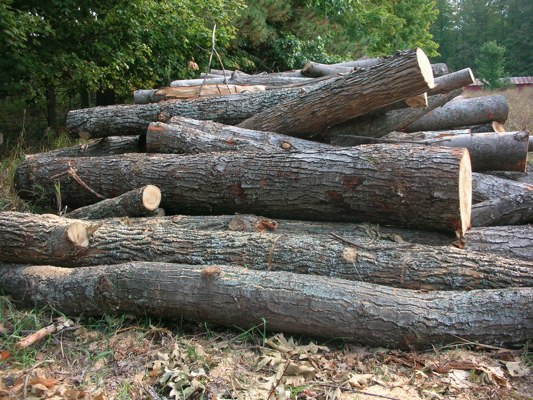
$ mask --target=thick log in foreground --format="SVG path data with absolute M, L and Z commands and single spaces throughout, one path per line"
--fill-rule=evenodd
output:
M 111 157 L 79 158 L 60 158 L 51 164 L 43 164 L 37 160 L 26 160 L 18 166 L 15 176 L 16 188 L 22 198 L 30 200 L 53 200 L 56 194 L 55 186 L 61 184 L 62 203 L 74 209 L 100 200 L 98 196 L 113 197 L 146 184 L 154 184 L 161 189 L 163 197 L 161 205 L 169 214 L 205 214 L 260 213 L 270 217 L 298 219 L 359 222 L 364 221 L 434 230 L 465 232 L 468 227 L 471 202 L 471 172 L 468 152 L 463 149 L 408 145 L 370 145 L 353 148 L 289 153 L 209 153 L 176 157 L 172 155 L 131 154 Z
M 85 219 L 89 220 L 119 217 L 134 217 L 151 216 L 157 212 L 161 199 L 161 193 L 158 187 L 152 185 L 148 185 L 125 193 L 117 197 L 110 199 L 106 199 L 94 204 L 76 209 L 67 214 L 68 218 L 77 219 Z
M 517 225 L 533 223 L 533 191 L 527 191 L 527 192 L 510 195 L 500 198 L 485 201 L 472 205 L 472 226 L 479 227 L 486 226 L 509 225 Z
M 202 120 L 211 120 L 228 124 L 236 124 L 248 118 L 265 109 L 273 107 L 282 101 L 297 97 L 301 93 L 302 88 L 288 88 L 262 92 L 213 97 L 184 101 L 174 101 L 141 105 L 120 105 L 82 109 L 69 111 L 67 117 L 66 126 L 72 136 L 86 139 L 113 136 L 143 135 L 151 122 L 168 122 L 172 116 L 182 116 Z
M 0 265 L 0 289 L 6 294 L 31 306 L 47 304 L 67 315 L 100 315 L 104 313 L 127 313 L 136 315 L 162 317 L 166 319 L 187 319 L 245 329 L 265 323 L 268 330 L 315 337 L 334 338 L 376 346 L 422 348 L 464 340 L 507 347 L 523 345 L 533 334 L 533 288 L 521 288 L 424 293 L 338 279 L 270 271 L 253 271 L 231 266 L 212 266 L 206 267 L 157 263 L 130 262 L 126 264 L 74 269 L 40 266 Z
M 503 123 L 507 120 L 508 114 L 508 107 L 506 99 L 503 95 L 496 95 L 453 101 L 448 103 L 432 111 L 411 124 L 404 129 L 399 129 L 408 132 L 435 130 L 453 129 L 457 127 L 482 124 L 489 123 L 493 121 L 497 121 Z
M 330 145 L 270 132 L 257 131 L 221 124 L 210 121 L 201 121 L 180 117 L 173 117 L 169 124 L 161 123 L 151 123 L 146 134 L 146 152 L 151 153 L 163 153 L 194 154 L 210 152 L 227 151 L 270 152 L 289 152 L 326 149 L 332 149 Z
M 336 125 L 348 120 L 377 110 L 405 99 L 425 92 L 434 87 L 434 81 L 430 63 L 421 48 L 400 53 L 385 60 L 369 70 L 361 70 L 345 76 L 329 79 L 317 89 L 304 92 L 294 99 L 285 101 L 270 109 L 260 112 L 238 125 L 244 128 L 276 132 L 296 136 L 305 137 L 322 132 L 328 127 Z
M 326 129 L 321 136 L 329 137 L 332 144 L 343 146 L 347 146 L 358 145 L 358 138 L 352 138 L 351 135 L 370 137 L 381 137 L 393 131 L 403 130 L 406 126 L 422 117 L 433 110 L 447 103 L 463 91 L 458 89 L 445 94 L 432 95 L 428 99 L 428 107 L 424 108 L 409 108 L 397 109 L 382 113 L 371 114 L 349 120 L 344 123 Z
M 533 185 L 487 174 L 473 173 L 472 176 L 472 199 L 474 203 L 479 203 L 488 200 L 502 199 L 510 196 L 533 192 Z
M 60 243 L 33 240 L 41 237 L 41 231 L 48 231 L 61 224 L 68 226 L 81 223 L 75 220 L 52 220 L 29 214 L 11 213 L 0 216 L 0 236 L 4 237 L 10 232 L 10 243 L 0 243 L 1 254 L 0 260 L 6 262 L 45 264 L 72 267 L 107 265 L 130 261 L 152 261 L 195 264 L 224 264 L 245 266 L 255 270 L 283 271 L 328 276 L 404 288 L 432 290 L 454 290 L 533 286 L 533 263 L 449 247 L 428 246 L 371 239 L 353 236 L 348 239 L 340 235 L 287 234 L 277 233 L 270 234 L 232 231 L 190 230 L 179 228 L 173 225 L 171 220 L 147 220 L 143 223 L 116 220 L 87 223 L 89 245 L 66 255 L 56 250 Z M 22 226 L 16 233 L 12 232 L 16 226 Z

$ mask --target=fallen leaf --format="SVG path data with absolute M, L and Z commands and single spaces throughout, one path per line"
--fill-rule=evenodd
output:
M 522 363 L 522 362 L 519 361 L 515 362 L 506 362 L 504 363 L 506 368 L 508 372 L 511 377 L 522 377 L 530 375 L 532 372 L 530 368 L 526 366 Z
M 53 387 L 58 383 L 55 379 L 42 377 L 43 376 L 37 376 L 29 381 L 30 386 L 31 385 L 35 385 L 39 384 L 43 385 L 47 388 L 49 389 Z
M 7 351 L 4 351 L 0 352 L 0 360 L 6 360 L 10 358 L 11 357 L 11 353 Z

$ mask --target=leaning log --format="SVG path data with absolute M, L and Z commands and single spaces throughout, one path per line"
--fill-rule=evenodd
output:
M 489 200 L 502 199 L 510 196 L 533 192 L 533 184 L 518 182 L 510 179 L 502 178 L 493 175 L 477 173 L 472 173 L 472 195 L 473 202 L 477 203 Z
M 253 93 L 246 93 L 184 101 L 177 101 L 139 105 L 120 105 L 82 109 L 69 111 L 67 117 L 66 126 L 72 136 L 86 138 L 84 139 L 122 135 L 141 135 L 145 133 L 149 124 L 156 121 L 167 122 L 173 116 L 182 116 L 202 120 L 211 120 L 228 124 L 236 124 L 248 118 L 265 109 L 273 107 L 280 102 L 297 97 L 302 89 L 298 88 L 292 88 Z
M 245 92 L 250 93 L 261 92 L 266 90 L 265 86 L 261 85 L 249 85 L 221 84 L 208 83 L 204 85 L 201 84 L 188 86 L 168 87 L 158 89 L 142 90 L 136 90 L 134 93 L 134 104 L 145 104 L 169 100 L 184 100 L 196 98 L 222 96 L 222 95 L 237 94 Z
M 268 330 L 315 337 L 334 338 L 376 346 L 427 348 L 436 345 L 464 340 L 500 346 L 522 346 L 533 334 L 533 289 L 521 288 L 424 293 L 419 291 L 394 289 L 366 283 L 356 283 L 340 279 L 267 271 L 253 271 L 231 266 L 200 266 L 134 262 L 126 264 L 67 270 L 63 268 L 40 266 L 0 265 L 0 291 L 31 306 L 47 304 L 67 315 L 100 315 L 104 313 L 125 313 L 169 319 L 187 319 L 246 329 L 265 324 Z
M 51 162 L 58 157 L 96 157 L 132 153 L 139 153 L 144 151 L 144 145 L 140 142 L 139 137 L 129 136 L 111 136 L 90 141 L 89 143 L 82 143 L 77 145 L 41 153 L 26 155 L 26 157 L 37 157 L 48 158 Z
M 349 120 L 343 123 L 324 130 L 322 136 L 329 138 L 331 143 L 340 146 L 347 146 L 358 145 L 359 137 L 351 138 L 352 135 L 379 138 L 393 131 L 402 130 L 412 122 L 417 120 L 433 110 L 445 104 L 461 93 L 460 88 L 449 93 L 430 96 L 428 99 L 428 107 L 424 108 L 409 108 L 397 109 L 382 113 L 371 114 Z
M 426 246 L 357 237 L 349 239 L 339 235 L 307 235 L 253 233 L 230 231 L 187 230 L 175 227 L 170 221 L 138 223 L 117 220 L 113 221 L 100 221 L 86 226 L 90 237 L 89 246 L 66 256 L 56 250 L 54 241 L 47 246 L 33 239 L 59 222 L 52 220 L 50 225 L 44 218 L 21 213 L 0 213 L 0 236 L 10 236 L 10 243 L 5 246 L 0 244 L 1 253 L 0 260 L 7 262 L 46 264 L 64 266 L 87 266 L 115 264 L 131 260 L 199 264 L 227 264 L 244 266 L 256 270 L 285 271 L 300 273 L 330 276 L 403 288 L 434 290 L 457 290 L 471 288 L 492 288 L 533 286 L 533 263 L 449 247 Z M 63 224 L 72 225 L 76 221 L 64 220 Z M 12 249 L 17 244 L 22 247 L 14 253 Z
M 244 128 L 275 132 L 303 137 L 309 137 L 324 130 L 328 127 L 339 124 L 345 121 L 374 111 L 410 97 L 423 93 L 434 86 L 434 81 L 429 60 L 421 49 L 399 53 L 368 70 L 357 71 L 348 75 L 327 80 L 320 88 L 302 93 L 297 98 L 282 102 L 273 108 L 260 112 L 238 125 Z
M 508 116 L 508 106 L 505 96 L 501 95 L 496 95 L 460 100 L 452 102 L 432 111 L 408 126 L 404 129 L 399 129 L 408 132 L 412 132 L 430 130 L 437 130 L 452 129 L 456 127 L 483 124 L 495 121 L 504 123 Z
M 215 153 L 183 156 L 139 154 L 92 158 L 61 158 L 50 164 L 43 164 L 37 159 L 27 159 L 18 166 L 15 178 L 17 191 L 25 199 L 55 199 L 55 186 L 60 183 L 63 204 L 75 208 L 94 203 L 102 197 L 113 197 L 146 184 L 153 184 L 161 188 L 163 199 L 161 205 L 169 213 L 215 214 L 254 213 L 283 218 L 358 222 L 365 221 L 435 230 L 465 232 L 469 224 L 469 214 L 471 199 L 471 170 L 468 152 L 463 149 L 408 145 L 371 145 L 347 149 L 320 150 L 295 153 Z
M 475 79 L 472 71 L 469 67 L 455 72 L 451 73 L 435 78 L 435 88 L 428 90 L 428 95 L 440 94 L 444 93 L 467 86 L 474 83 Z
M 161 200 L 161 193 L 158 187 L 151 185 L 146 186 L 130 191 L 111 199 L 106 199 L 94 204 L 76 209 L 67 214 L 68 218 L 75 219 L 84 219 L 89 220 L 120 217 L 135 217 L 152 216 L 158 208 Z
M 485 226 L 508 225 L 517 225 L 533 223 L 533 191 L 528 191 L 523 193 L 510 195 L 502 198 L 488 200 L 472 205 L 472 226 L 479 227 Z
M 326 149 L 332 149 L 330 145 L 270 132 L 257 131 L 221 124 L 210 121 L 201 121 L 180 117 L 173 117 L 169 124 L 161 123 L 151 123 L 146 134 L 146 152 L 151 153 L 164 153 L 193 154 L 222 151 L 273 152 L 291 152 Z

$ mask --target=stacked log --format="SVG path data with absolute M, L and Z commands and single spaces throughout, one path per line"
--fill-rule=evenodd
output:
M 0 212 L 0 291 L 31 304 L 44 301 L 65 313 L 97 314 L 112 311 L 191 319 L 247 328 L 265 319 L 268 329 L 328 338 L 342 336 L 348 340 L 383 346 L 428 346 L 464 339 L 498 345 L 518 346 L 533 335 L 533 261 L 531 228 L 533 204 L 530 185 L 486 174 L 503 169 L 524 175 L 529 144 L 529 132 L 503 132 L 508 110 L 502 96 L 455 100 L 474 77 L 469 69 L 448 74 L 446 66 L 431 64 L 421 50 L 411 50 L 380 59 L 368 59 L 333 65 L 307 64 L 302 70 L 256 75 L 214 70 L 199 80 L 173 81 L 169 87 L 144 92 L 144 103 L 70 111 L 66 123 L 72 135 L 96 141 L 70 148 L 26 156 L 15 172 L 16 189 L 23 199 L 62 210 L 61 216 Z

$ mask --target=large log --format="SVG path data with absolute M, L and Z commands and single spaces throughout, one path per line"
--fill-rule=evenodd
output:
M 472 226 L 478 227 L 485 226 L 508 225 L 517 225 L 533 223 L 533 191 L 527 191 L 527 192 L 510 195 L 501 198 L 488 200 L 472 205 Z
M 301 71 L 303 75 L 316 77 L 349 72 L 347 68 L 352 70 L 357 69 L 368 69 L 386 60 L 388 58 L 366 58 L 362 59 L 332 64 L 321 64 L 313 62 L 307 63 Z M 443 63 L 436 63 L 431 65 L 434 77 L 439 77 L 450 73 L 449 72 L 447 65 Z M 309 66 L 305 73 L 304 70 L 308 64 Z
M 161 200 L 161 193 L 158 187 L 152 185 L 148 185 L 125 193 L 117 197 L 110 199 L 106 199 L 94 204 L 76 209 L 67 214 L 68 218 L 77 219 L 86 219 L 90 220 L 107 218 L 122 217 L 133 217 L 152 216 L 158 208 Z
M 445 93 L 457 89 L 462 88 L 469 85 L 475 81 L 475 79 L 472 71 L 469 67 L 455 72 L 451 73 L 435 78 L 435 87 L 428 91 L 428 95 L 432 95 Z
M 514 181 L 510 179 L 502 178 L 488 174 L 472 173 L 472 195 L 473 202 L 477 203 L 489 200 L 500 199 L 529 192 L 533 192 L 533 185 L 526 183 Z
M 110 136 L 103 138 L 93 140 L 88 143 L 84 143 L 72 146 L 46 152 L 29 155 L 25 157 L 37 157 L 48 158 L 51 162 L 58 157 L 94 157 L 143 152 L 144 150 L 144 145 L 140 142 L 139 137 L 129 136 Z
M 184 100 L 205 97 L 210 97 L 241 93 L 246 92 L 252 93 L 265 91 L 267 89 L 262 85 L 239 85 L 207 82 L 205 85 L 200 84 L 196 85 L 168 87 L 158 89 L 138 90 L 134 91 L 134 104 L 145 104 L 167 100 Z
M 533 262 L 533 225 L 517 225 L 515 226 L 500 226 L 473 228 L 468 231 L 464 238 L 464 249 L 484 253 L 488 252 L 498 254 L 505 257 L 515 257 Z
M 192 230 L 177 228 L 168 220 L 133 223 L 117 220 L 87 224 L 89 245 L 76 252 L 63 253 L 57 250 L 62 243 L 42 241 L 42 231 L 52 231 L 54 226 L 63 224 L 69 226 L 79 222 L 72 220 L 56 220 L 20 213 L 0 213 L 0 238 L 10 237 L 9 243 L 0 243 L 0 260 L 6 262 L 45 264 L 72 267 L 107 265 L 130 261 L 151 261 L 196 264 L 227 264 L 244 266 L 256 270 L 285 271 L 300 273 L 330 276 L 403 288 L 434 290 L 457 290 L 473 288 L 533 287 L 533 263 L 449 247 L 426 246 L 365 238 L 361 236 L 347 239 L 339 235 L 287 234 L 269 234 L 232 231 Z
M 430 130 L 437 130 L 452 129 L 456 127 L 488 123 L 494 121 L 503 123 L 507 120 L 509 110 L 505 96 L 501 95 L 488 96 L 454 101 L 432 111 L 405 128 L 405 131 L 412 132 Z
M 421 49 L 399 53 L 368 70 L 357 71 L 348 75 L 327 80 L 320 88 L 304 92 L 294 99 L 285 101 L 270 109 L 260 112 L 238 125 L 244 128 L 276 132 L 297 136 L 308 137 L 324 130 L 328 127 L 339 124 L 345 121 L 377 110 L 391 104 L 425 92 L 434 86 L 434 80 L 429 61 Z
M 468 226 L 471 201 L 471 170 L 468 152 L 463 149 L 408 145 L 371 145 L 347 149 L 322 150 L 297 153 L 210 153 L 185 156 L 132 154 L 110 157 L 86 158 L 61 158 L 51 164 L 43 164 L 37 159 L 27 159 L 16 168 L 15 181 L 18 192 L 25 199 L 55 199 L 57 183 L 61 185 L 62 204 L 75 208 L 97 202 L 100 196 L 113 197 L 146 184 L 153 184 L 161 188 L 163 197 L 161 205 L 167 212 L 201 214 L 261 213 L 267 216 L 297 219 L 343 221 L 365 221 L 435 230 L 465 232 Z
M 340 146 L 348 146 L 357 145 L 359 141 L 358 137 L 352 138 L 351 135 L 379 138 L 393 131 L 402 130 L 412 122 L 415 121 L 435 109 L 442 106 L 461 93 L 460 88 L 451 92 L 444 94 L 433 95 L 428 98 L 428 107 L 424 108 L 407 108 L 391 110 L 384 113 L 369 114 L 362 117 L 352 119 L 341 124 L 326 129 L 322 134 L 322 136 L 329 138 L 331 143 Z
M 205 84 L 220 84 L 225 83 L 237 85 L 261 85 L 266 87 L 268 90 L 276 87 L 309 83 L 315 80 L 311 78 L 300 77 L 284 76 L 269 74 L 247 75 L 241 75 L 234 72 L 231 76 L 210 78 L 206 79 Z M 170 87 L 175 87 L 197 85 L 201 85 L 204 80 L 202 79 L 195 79 L 193 80 L 175 80 L 170 83 Z
M 121 135 L 141 135 L 145 133 L 149 123 L 158 121 L 167 122 L 173 116 L 181 116 L 203 120 L 211 120 L 228 124 L 236 124 L 248 118 L 265 109 L 273 107 L 282 101 L 297 97 L 302 90 L 301 88 L 292 88 L 253 93 L 248 93 L 191 100 L 156 103 L 141 105 L 119 105 L 73 110 L 68 113 L 66 124 L 70 134 L 74 136 L 79 136 L 85 139 Z
M 105 313 L 124 313 L 162 317 L 166 319 L 188 319 L 247 329 L 253 326 L 266 324 L 268 330 L 315 337 L 338 338 L 348 341 L 377 346 L 428 348 L 432 346 L 455 342 L 460 338 L 467 341 L 500 346 L 523 346 L 533 333 L 533 289 L 521 288 L 426 293 L 417 291 L 396 289 L 365 283 L 356 283 L 340 279 L 267 271 L 253 271 L 231 266 L 217 266 L 205 267 L 173 264 L 133 262 L 119 265 L 72 269 L 43 266 L 0 265 L 0 289 L 6 294 L 31 306 L 47 304 L 67 315 L 99 315 Z
M 222 151 L 291 152 L 311 150 L 332 149 L 330 145 L 270 132 L 256 131 L 217 123 L 210 121 L 201 121 L 180 117 L 173 117 L 169 124 L 161 123 L 151 123 L 146 134 L 146 152 L 151 153 L 167 153 L 192 154 Z

